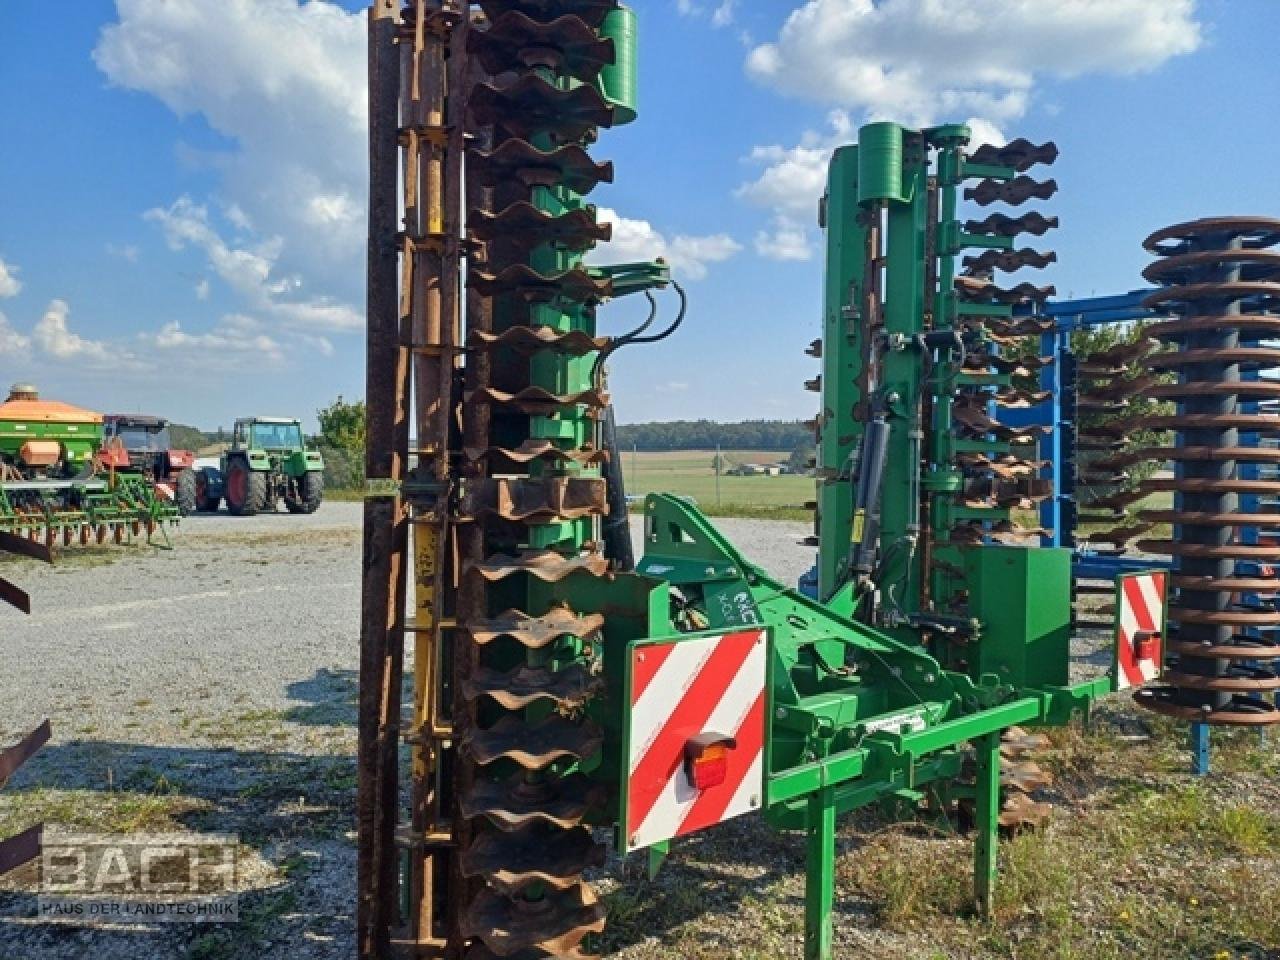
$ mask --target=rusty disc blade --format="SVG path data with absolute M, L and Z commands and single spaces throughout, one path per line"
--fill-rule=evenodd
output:
M 1162 256 L 1173 256 L 1185 252 L 1187 242 L 1208 237 L 1220 238 L 1219 245 L 1225 247 L 1232 238 L 1242 238 L 1244 248 L 1253 249 L 1263 248 L 1280 243 L 1280 220 L 1264 217 L 1242 217 L 1232 216 L 1197 219 L 1164 227 L 1150 234 L 1143 243 L 1144 248 L 1150 252 Z
M 1220 314 L 1205 316 L 1186 316 L 1171 320 L 1164 320 L 1153 323 L 1146 328 L 1148 335 L 1164 340 L 1170 340 L 1182 334 L 1222 330 L 1223 318 Z M 1232 327 L 1241 331 L 1249 330 L 1263 332 L 1280 333 L 1280 317 L 1257 314 L 1241 314 L 1232 316 Z
M 469 700 L 487 696 L 508 710 L 520 710 L 540 701 L 550 701 L 562 708 L 580 708 L 596 695 L 603 686 L 603 678 L 590 675 L 583 663 L 575 663 L 559 671 L 523 664 L 508 672 L 486 667 L 476 667 L 462 685 L 464 697 Z
M 1195 478 L 1152 478 L 1143 482 L 1141 495 L 1153 492 L 1175 492 L 1205 494 L 1255 493 L 1259 494 L 1280 493 L 1280 481 L 1231 479 L 1227 480 L 1214 480 Z
M 1255 367 L 1261 366 L 1270 367 L 1280 365 L 1280 350 L 1262 347 L 1238 347 L 1236 348 L 1210 349 L 1209 348 L 1162 352 L 1148 357 L 1145 363 L 1153 369 L 1176 369 L 1187 366 L 1212 364 L 1237 365 Z
M 1181 641 L 1175 637 L 1168 642 L 1167 648 L 1168 652 L 1191 657 L 1205 659 L 1209 658 L 1254 660 L 1268 660 L 1280 658 L 1280 645 L 1250 638 L 1237 637 L 1231 644 L 1200 643 Z
M 1201 722 L 1213 725 L 1264 726 L 1280 722 L 1280 712 L 1275 705 L 1264 699 L 1235 697 L 1227 707 L 1216 709 L 1204 709 L 1198 706 L 1179 703 L 1176 699 L 1177 690 L 1170 687 L 1145 687 L 1135 692 L 1134 699 L 1139 706 L 1157 713 L 1178 719 Z
M 1190 285 L 1200 279 L 1211 280 L 1214 273 L 1226 269 L 1239 270 L 1239 280 L 1250 281 L 1270 280 L 1280 276 L 1280 254 L 1259 249 L 1221 249 L 1178 254 L 1155 261 L 1143 271 L 1143 278 L 1156 285 Z
M 1280 624 L 1280 611 L 1240 610 L 1201 610 L 1180 606 L 1170 609 L 1169 616 L 1170 620 L 1183 624 L 1198 624 L 1224 626 L 1253 627 L 1262 627 Z
M 537 821 L 545 821 L 566 829 L 583 824 L 589 810 L 600 807 L 607 801 L 607 792 L 604 787 L 581 774 L 572 774 L 568 777 L 531 779 L 523 773 L 517 773 L 505 781 L 478 779 L 471 790 L 459 797 L 459 808 L 466 818 L 483 817 L 500 829 L 513 830 Z
M 1268 560 L 1278 557 L 1277 547 L 1240 544 L 1213 545 L 1186 543 L 1167 540 L 1140 540 L 1137 545 L 1140 550 L 1159 555 L 1214 559 Z
M 554 957 L 573 957 L 577 947 L 588 934 L 602 932 L 605 924 L 604 908 L 588 888 L 580 884 L 565 891 L 553 891 L 538 900 L 511 899 L 488 889 L 481 891 L 461 919 L 463 936 L 478 938 L 499 955 L 505 957 L 522 950 L 537 948 Z
M 1167 523 L 1194 526 L 1228 527 L 1268 525 L 1280 522 L 1280 514 L 1238 513 L 1231 512 L 1217 513 L 1169 510 L 1139 510 L 1136 515 L 1143 520 L 1153 523 Z
M 1212 592 L 1226 592 L 1233 593 L 1246 591 L 1260 593 L 1269 593 L 1280 592 L 1280 580 L 1268 578 L 1233 577 L 1223 578 L 1175 574 L 1171 579 L 1172 585 L 1180 590 Z
M 1161 681 L 1176 689 L 1215 692 L 1246 693 L 1270 691 L 1280 689 L 1280 677 L 1270 670 L 1233 664 L 1226 676 L 1206 676 L 1181 672 L 1175 669 L 1166 669 L 1161 676 Z
M 566 890 L 581 883 L 581 875 L 587 868 L 603 866 L 606 852 L 604 846 L 595 842 L 589 829 L 578 827 L 566 830 L 544 821 L 535 821 L 529 825 L 512 831 L 489 830 L 479 835 L 458 859 L 463 876 L 482 878 L 500 892 L 513 897 L 535 884 L 554 890 Z
M 488 765 L 500 760 L 509 760 L 528 770 L 542 770 L 559 760 L 581 761 L 598 752 L 603 742 L 603 734 L 595 724 L 575 722 L 556 713 L 536 724 L 529 724 L 521 716 L 507 715 L 487 729 L 473 728 L 463 734 L 463 746 L 476 764 Z

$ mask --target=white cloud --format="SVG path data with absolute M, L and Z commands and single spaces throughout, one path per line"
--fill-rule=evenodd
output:
M 242 365 L 247 354 L 267 362 L 278 363 L 285 359 L 285 350 L 279 342 L 263 332 L 259 323 L 251 317 L 237 314 L 224 316 L 215 329 L 202 333 L 189 333 L 176 321 L 166 324 L 157 333 L 141 335 L 140 339 L 149 346 L 159 351 L 171 353 L 176 352 L 186 354 L 192 360 L 207 360 L 214 363 L 228 359 L 227 354 L 238 354 L 234 362 Z
M 248 216 L 238 204 L 233 203 L 225 208 L 224 213 L 228 221 L 239 230 L 242 232 L 251 232 L 253 228 L 252 222 Z
M 72 361 L 89 366 L 125 366 L 135 362 L 135 358 L 128 352 L 114 347 L 104 342 L 85 338 L 72 331 L 69 326 L 70 307 L 64 300 L 56 299 L 51 302 L 33 328 L 31 338 L 37 347 L 51 358 L 63 361 Z
M 306 243 L 289 252 L 299 265 L 320 275 L 325 266 L 350 264 L 363 248 L 366 133 L 366 12 L 348 12 L 333 3 L 282 0 L 116 0 L 118 22 L 104 27 L 93 55 L 98 68 L 117 86 L 152 94 L 180 116 L 201 114 L 211 127 L 234 142 L 235 149 L 212 160 L 223 176 L 228 220 L 241 230 L 257 229 L 261 234 L 306 237 Z
M 108 242 L 105 246 L 106 252 L 111 255 L 118 257 L 130 263 L 136 263 L 139 256 L 139 250 L 136 245 L 128 244 L 117 244 Z
M 791 13 L 775 41 L 755 46 L 746 59 L 747 74 L 776 90 L 833 106 L 827 131 L 806 131 L 795 146 L 755 146 L 746 160 L 765 169 L 737 190 L 739 198 L 770 211 L 771 226 L 756 236 L 756 251 L 776 259 L 807 259 L 811 254 L 816 204 L 824 189 L 827 163 L 834 148 L 855 138 L 851 115 L 920 127 L 968 115 L 974 143 L 1004 143 L 1002 126 L 1022 118 L 1031 103 L 1037 77 L 1072 77 L 1088 73 L 1130 74 L 1156 68 L 1170 58 L 1195 51 L 1202 40 L 1193 0 L 1072 0 L 1060 3 L 1026 0 L 808 0 Z
M 785 217 L 775 217 L 770 229 L 759 231 L 756 235 L 754 245 L 758 255 L 770 259 L 785 261 L 807 261 L 813 256 L 813 248 L 809 233 L 804 226 L 792 221 Z
M 12 264 L 8 264 L 0 257 L 0 300 L 15 296 L 22 290 L 22 285 L 16 275 L 19 269 Z
M 754 244 L 759 255 L 778 260 L 808 260 L 813 253 L 809 230 L 817 224 L 818 199 L 824 190 L 830 157 L 835 148 L 853 137 L 853 125 L 846 111 L 835 110 L 828 116 L 828 131 L 806 131 L 797 145 L 790 147 L 775 144 L 755 147 L 746 159 L 748 163 L 765 167 L 757 179 L 743 184 L 735 191 L 738 197 L 771 212 L 771 227 L 757 234 Z
M 4 314 L 0 312 L 0 357 L 13 357 L 26 355 L 31 344 L 31 338 L 20 333 L 12 327 Z
M 171 248 L 178 251 L 191 247 L 202 250 L 214 274 L 245 300 L 250 308 L 290 326 L 336 330 L 354 330 L 363 326 L 363 320 L 353 307 L 322 297 L 300 300 L 287 298 L 302 287 L 303 281 L 296 275 L 278 276 L 277 265 L 284 243 L 276 236 L 242 246 L 231 246 L 213 225 L 207 208 L 184 195 L 168 208 L 158 208 L 147 211 L 144 218 L 160 225 Z M 207 293 L 207 279 L 197 284 L 197 295 L 202 300 Z
M 677 12 L 684 16 L 693 17 L 709 16 L 710 22 L 713 27 L 719 28 L 727 26 L 734 22 L 738 5 L 738 0 L 719 0 L 713 3 L 703 3 L 696 0 L 676 0 Z
M 207 278 L 201 278 L 196 284 L 194 289 L 197 299 L 201 301 L 205 301 L 209 298 L 211 291 L 211 286 Z
M 1193 0 L 1074 0 L 1058 3 L 1027 0 L 810 0 L 790 14 L 776 41 L 756 46 L 747 59 L 748 74 L 778 90 L 913 125 L 933 123 L 942 115 L 979 115 L 998 122 L 1015 119 L 1024 113 L 1037 76 L 1073 77 L 1088 73 L 1130 74 L 1156 68 L 1172 57 L 1196 50 L 1202 38 Z
M 709 265 L 726 261 L 735 255 L 742 249 L 740 244 L 727 234 L 697 236 L 678 234 L 669 239 L 648 221 L 623 217 L 612 209 L 601 207 L 598 212 L 599 220 L 613 224 L 613 239 L 608 243 L 599 245 L 587 258 L 594 263 L 627 262 L 665 258 L 670 264 L 677 279 L 702 280 L 708 275 Z

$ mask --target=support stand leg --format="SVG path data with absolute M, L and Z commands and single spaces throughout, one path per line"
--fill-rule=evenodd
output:
M 671 847 L 671 841 L 661 841 L 648 848 L 647 855 L 647 876 L 650 881 L 655 881 L 662 867 L 665 863 L 669 855 Z
M 806 887 L 805 960 L 833 960 L 833 939 L 832 916 L 834 893 L 835 828 L 836 814 L 833 791 L 828 788 L 817 792 L 808 800 L 806 875 Z
M 1210 726 L 1202 723 L 1192 723 L 1190 730 L 1190 743 L 1192 754 L 1192 771 L 1195 775 L 1202 776 L 1207 775 L 1210 770 Z
M 998 821 L 1000 806 L 1000 737 L 998 733 L 985 736 L 975 741 L 977 756 L 974 893 L 977 910 L 982 917 L 989 917 L 992 911 L 996 877 L 998 842 Z

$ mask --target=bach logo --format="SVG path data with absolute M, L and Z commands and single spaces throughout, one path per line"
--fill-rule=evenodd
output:
M 224 835 L 175 834 L 134 836 L 86 835 L 46 836 L 41 859 L 39 913 L 45 920 L 94 921 L 230 922 L 238 919 L 237 882 L 238 837 Z

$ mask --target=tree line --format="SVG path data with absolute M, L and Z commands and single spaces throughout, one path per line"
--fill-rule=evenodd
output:
M 703 419 L 618 425 L 618 446 L 624 450 L 658 451 L 712 449 L 719 446 L 723 449 L 790 451 L 813 442 L 812 430 L 801 421 L 765 420 L 751 420 L 732 423 L 720 423 Z
M 627 424 L 617 427 L 620 449 L 651 451 L 713 449 L 719 445 L 724 450 L 795 451 L 800 460 L 812 452 L 813 441 L 812 432 L 802 421 L 752 420 L 730 423 L 719 423 L 705 419 L 699 420 Z M 333 487 L 358 487 L 363 485 L 363 477 L 365 406 L 363 401 L 346 401 L 341 395 L 334 403 L 317 412 L 321 432 L 313 439 L 326 460 L 326 484 Z

